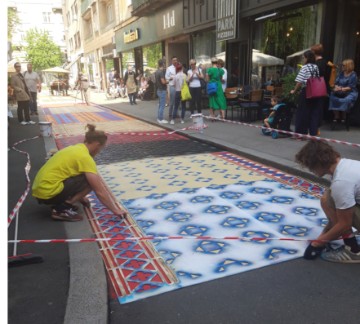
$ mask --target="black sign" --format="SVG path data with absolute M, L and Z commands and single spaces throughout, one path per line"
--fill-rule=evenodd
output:
M 216 0 L 216 11 L 217 15 L 216 20 L 216 41 L 222 41 L 236 38 L 236 25 L 237 15 L 236 6 L 237 0 Z

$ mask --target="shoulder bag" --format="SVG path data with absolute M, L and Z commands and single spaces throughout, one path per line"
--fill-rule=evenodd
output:
M 188 85 L 186 81 L 186 77 L 184 75 L 184 79 L 181 89 L 181 100 L 183 101 L 187 101 L 192 99 Z
M 215 95 L 217 92 L 217 82 L 208 82 L 207 87 L 207 94 L 210 96 Z M 218 68 L 218 72 L 219 74 L 219 70 Z
M 312 67 L 309 66 L 311 77 L 307 80 L 306 85 L 306 98 L 309 99 L 317 98 L 322 97 L 328 96 L 326 85 L 324 78 L 325 77 L 320 77 L 316 70 Z

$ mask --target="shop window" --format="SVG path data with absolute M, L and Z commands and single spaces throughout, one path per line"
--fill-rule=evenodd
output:
M 157 43 L 152 45 L 143 47 L 143 68 L 144 76 L 149 77 L 157 70 L 158 65 L 158 61 L 162 56 L 162 45 L 161 43 Z
M 281 77 L 289 73 L 297 71 L 302 61 L 302 54 L 314 44 L 317 43 L 317 33 L 319 21 L 318 16 L 318 5 L 313 5 L 293 10 L 285 11 L 268 20 L 259 21 L 254 23 L 252 58 L 251 83 L 254 88 L 263 88 L 269 85 L 275 85 L 281 83 Z
M 211 57 L 217 56 L 215 57 L 222 58 L 225 62 L 226 52 L 225 53 L 226 42 L 224 41 L 220 42 L 216 42 L 215 31 L 209 31 L 193 35 L 193 49 L 194 57 L 198 65 L 201 65 L 203 69 L 205 69 L 211 66 Z

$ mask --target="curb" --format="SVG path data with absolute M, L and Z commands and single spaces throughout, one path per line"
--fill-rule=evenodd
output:
M 106 274 L 102 258 L 97 243 L 89 243 L 85 244 L 68 244 L 69 254 L 69 289 L 64 319 L 64 324 L 69 324 L 108 323 L 108 291 Z M 82 222 L 69 223 L 64 222 L 66 237 L 70 238 L 89 237 L 93 235 L 90 224 L 86 216 Z M 50 137 L 43 137 L 46 151 L 47 152 L 56 147 L 55 138 L 51 135 Z M 39 121 L 45 121 L 44 115 L 40 112 L 39 117 Z

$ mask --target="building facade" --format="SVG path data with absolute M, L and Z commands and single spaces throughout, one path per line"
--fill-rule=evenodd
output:
M 61 7 L 61 0 L 30 0 L 26 1 L 22 0 L 7 0 L 7 6 L 13 9 L 16 13 L 19 20 L 19 25 L 17 25 L 11 38 L 11 54 L 8 58 L 9 60 L 14 59 L 21 61 L 25 61 L 26 54 L 21 49 L 24 44 L 25 35 L 28 30 L 33 29 L 43 30 L 47 31 L 50 37 L 54 42 L 55 44 L 59 46 L 62 53 L 66 54 L 66 43 L 64 35 L 64 30 Z
M 158 59 L 164 57 L 169 65 L 172 56 L 176 56 L 186 66 L 192 57 L 206 69 L 212 56 L 224 59 L 228 73 L 228 86 L 250 85 L 254 88 L 262 88 L 270 82 L 277 82 L 287 71 L 294 71 L 302 62 L 302 53 L 316 43 L 322 43 L 324 47 L 324 57 L 338 65 L 345 57 L 354 59 L 357 73 L 360 74 L 360 0 L 341 1 L 337 0 L 159 0 L 64 0 L 64 2 L 78 2 L 83 27 L 80 31 L 82 41 L 85 70 L 92 79 L 95 73 L 101 73 L 104 87 L 108 73 L 113 66 L 122 75 L 129 64 L 135 66 L 136 70 L 150 76 L 156 68 Z

